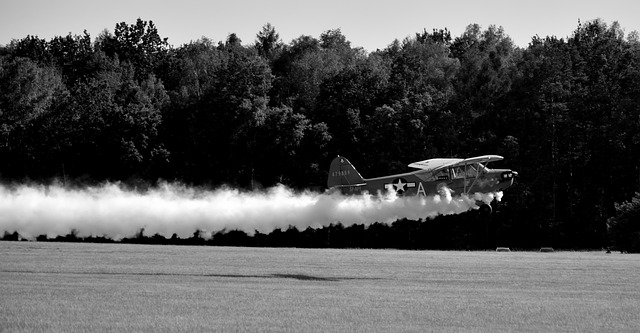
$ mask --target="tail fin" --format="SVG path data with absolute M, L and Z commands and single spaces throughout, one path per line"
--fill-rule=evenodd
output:
M 353 185 L 366 183 L 363 178 L 349 161 L 345 158 L 338 155 L 331 163 L 329 173 L 327 184 L 329 188 L 342 185 Z

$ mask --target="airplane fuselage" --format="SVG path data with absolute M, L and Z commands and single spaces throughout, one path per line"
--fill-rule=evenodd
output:
M 384 193 L 392 191 L 401 196 L 428 196 L 438 194 L 444 194 L 444 188 L 449 189 L 453 195 L 460 195 L 465 194 L 469 196 L 479 193 L 489 193 L 501 191 L 512 185 L 517 172 L 507 169 L 490 169 L 486 167 L 486 163 L 502 160 L 502 156 L 494 155 L 485 155 L 466 159 L 450 158 L 436 158 L 412 163 L 408 166 L 419 170 L 410 172 L 374 178 L 364 179 L 346 157 L 338 156 L 331 161 L 327 183 L 328 188 L 332 191 L 338 190 L 345 194 L 360 194 L 366 192 L 371 194 Z
M 512 171 L 508 169 L 492 169 L 487 171 L 481 170 L 479 176 L 476 169 L 471 172 L 462 170 L 457 174 L 455 169 L 448 169 L 433 173 L 420 170 L 413 172 L 368 179 L 364 179 L 364 183 L 351 185 L 341 185 L 334 187 L 340 190 L 344 194 L 360 194 L 366 192 L 373 194 L 380 192 L 393 191 L 402 196 L 427 196 L 442 193 L 443 186 L 450 189 L 453 195 L 465 193 L 472 194 L 477 192 L 485 193 L 502 191 L 512 185 L 514 180 L 514 175 Z M 350 172 L 348 169 L 343 172 Z

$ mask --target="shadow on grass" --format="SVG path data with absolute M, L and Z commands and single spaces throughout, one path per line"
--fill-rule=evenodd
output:
M 271 274 L 272 277 L 279 278 L 286 278 L 300 280 L 322 281 L 338 281 L 346 278 L 328 277 L 323 277 L 313 276 L 301 274 Z
M 380 280 L 380 278 L 360 277 L 325 277 L 302 274 L 267 274 L 263 275 L 241 274 L 199 274 L 177 273 L 151 272 L 76 272 L 35 271 L 0 270 L 0 272 L 11 273 L 64 275 L 112 275 L 145 276 L 178 276 L 201 277 L 235 278 L 262 278 L 266 279 L 273 278 L 292 279 L 304 281 L 320 281 L 335 282 L 345 280 Z

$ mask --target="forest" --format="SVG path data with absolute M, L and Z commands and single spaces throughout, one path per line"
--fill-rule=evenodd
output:
M 50 182 L 55 179 L 74 184 L 91 184 L 106 181 L 153 184 L 159 180 L 253 189 L 283 184 L 295 189 L 324 189 L 330 160 L 337 155 L 347 156 L 365 177 L 405 172 L 409 163 L 435 157 L 468 157 L 486 154 L 504 155 L 503 166 L 518 171 L 519 177 L 488 219 L 472 213 L 439 217 L 430 222 L 401 220 L 389 225 L 342 227 L 339 223 L 323 229 L 298 231 L 294 228 L 250 236 L 238 231 L 214 232 L 210 240 L 214 245 L 370 247 L 477 249 L 507 246 L 526 249 L 547 246 L 568 249 L 597 249 L 611 247 L 640 252 L 640 174 L 640 35 L 636 32 L 626 33 L 618 23 L 608 24 L 600 20 L 580 22 L 568 38 L 534 36 L 526 48 L 517 47 L 501 27 L 470 24 L 461 36 L 452 36 L 448 29 L 425 30 L 403 39 L 392 41 L 385 49 L 368 52 L 355 46 L 337 29 L 324 31 L 318 38 L 303 35 L 285 44 L 273 25 L 266 24 L 253 41 L 245 45 L 234 33 L 218 43 L 204 37 L 178 47 L 171 46 L 152 22 L 139 19 L 133 24 L 121 23 L 93 38 L 88 34 L 59 36 L 47 41 L 30 35 L 0 47 L 0 182 Z M 137 237 L 151 243 L 152 238 L 140 233 Z M 5 231 L 5 239 L 14 239 L 13 231 Z M 196 230 L 192 242 L 203 243 Z M 61 239 L 76 239 L 73 233 Z

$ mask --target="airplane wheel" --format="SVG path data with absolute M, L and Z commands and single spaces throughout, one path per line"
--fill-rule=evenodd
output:
M 492 207 L 488 204 L 483 204 L 479 207 L 480 213 L 484 215 L 488 215 L 491 214 L 492 210 Z

